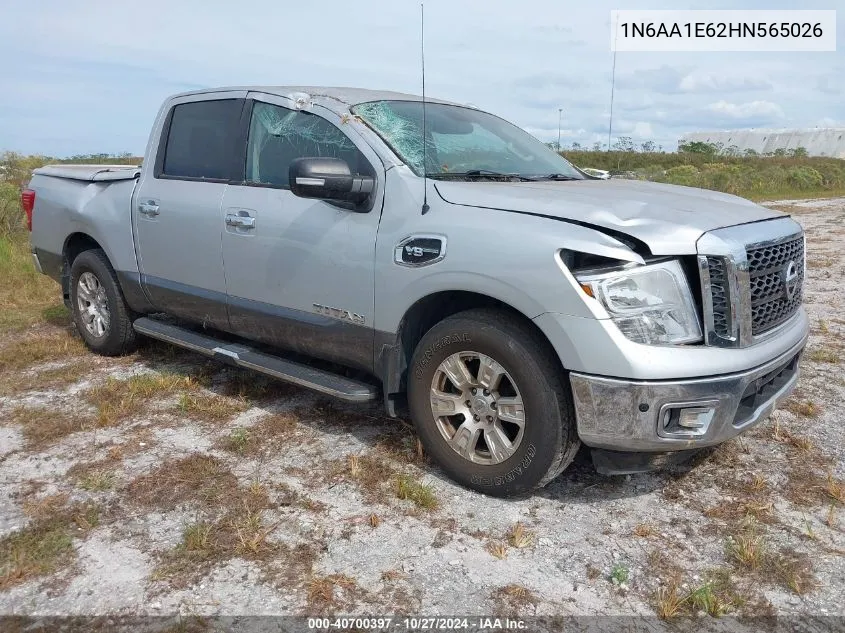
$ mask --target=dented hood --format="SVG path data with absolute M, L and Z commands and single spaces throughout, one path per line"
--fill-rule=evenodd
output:
M 784 217 L 782 213 L 770 210 L 742 198 L 708 190 L 632 180 L 613 179 L 609 180 L 517 182 L 476 181 L 472 182 L 436 181 L 435 186 L 441 197 L 449 203 L 543 216 L 592 226 L 626 234 L 646 244 L 654 255 L 682 255 L 696 253 L 696 243 L 703 233 L 714 229 Z

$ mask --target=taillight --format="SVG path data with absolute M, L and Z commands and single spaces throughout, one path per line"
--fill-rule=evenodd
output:
M 21 205 L 26 215 L 27 221 L 27 227 L 29 231 L 32 231 L 32 226 L 33 212 L 35 201 L 35 190 L 27 189 L 21 192 Z

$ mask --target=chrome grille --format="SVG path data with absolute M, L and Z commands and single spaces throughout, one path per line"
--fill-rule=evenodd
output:
M 713 318 L 713 328 L 715 333 L 726 338 L 730 335 L 730 307 L 728 299 L 728 291 L 729 285 L 726 270 L 726 264 L 724 258 L 714 257 L 707 257 L 707 264 L 709 273 Z
M 804 244 L 803 237 L 796 237 L 781 242 L 747 250 L 750 290 L 752 335 L 759 335 L 775 327 L 788 319 L 797 311 L 801 304 L 804 275 Z M 787 296 L 784 272 L 792 261 L 797 277 L 796 288 L 793 297 Z
M 802 288 L 805 274 L 804 239 L 800 226 L 790 218 L 785 217 L 715 229 L 705 233 L 697 242 L 697 261 L 701 283 L 702 319 L 705 345 L 725 347 L 747 347 L 753 345 L 758 338 L 799 314 L 802 301 Z

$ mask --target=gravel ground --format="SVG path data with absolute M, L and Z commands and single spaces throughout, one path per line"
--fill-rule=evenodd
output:
M 843 367 L 845 200 L 771 203 L 794 214 L 807 230 L 809 279 L 805 298 L 813 328 L 798 393 L 763 425 L 701 458 L 686 471 L 610 478 L 597 475 L 583 455 L 559 478 L 532 497 L 509 501 L 486 497 L 454 485 L 418 453 L 416 440 L 406 424 L 385 418 L 380 411 L 329 402 L 304 391 L 240 373 L 183 352 L 150 345 L 128 359 L 105 359 L 86 354 L 75 343 L 56 357 L 45 352 L 27 367 L 6 368 L 0 383 L 0 613 L 24 615 L 75 614 L 422 614 L 607 615 L 636 614 L 845 615 L 843 508 Z M 69 329 L 50 325 L 26 334 L 33 340 L 59 341 L 73 337 Z M 0 340 L 0 353 L 15 343 Z

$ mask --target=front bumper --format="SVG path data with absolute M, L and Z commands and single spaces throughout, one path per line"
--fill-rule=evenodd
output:
M 806 333 L 799 342 L 775 358 L 750 370 L 712 377 L 669 381 L 640 381 L 609 378 L 574 372 L 570 374 L 579 436 L 584 443 L 590 447 L 622 451 L 680 451 L 715 445 L 738 435 L 768 417 L 779 402 L 788 396 L 794 388 L 799 374 L 798 364 L 807 340 Z M 688 407 L 711 406 L 716 409 L 705 433 L 697 437 L 672 437 L 663 427 L 663 416 L 674 404 Z

